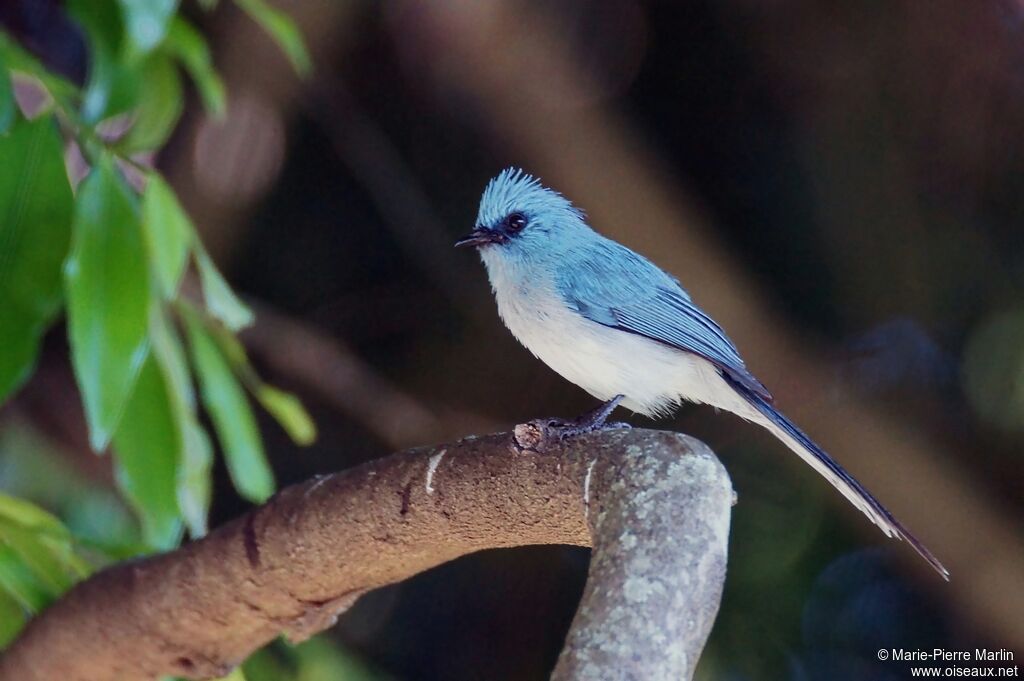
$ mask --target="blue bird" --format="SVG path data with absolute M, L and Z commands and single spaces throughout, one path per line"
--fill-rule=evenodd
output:
M 770 392 L 749 372 L 737 350 L 720 326 L 697 306 L 677 280 L 640 255 L 590 229 L 583 214 L 570 201 L 520 170 L 508 168 L 488 183 L 482 198 L 475 229 L 455 246 L 476 248 L 485 264 L 501 318 L 512 333 L 532 353 L 565 378 L 606 403 L 576 424 L 575 433 L 600 428 L 617 405 L 653 417 L 668 415 L 684 401 L 712 405 L 766 428 L 824 477 L 888 536 L 904 539 L 947 581 L 949 571 L 878 500 L 774 406 Z

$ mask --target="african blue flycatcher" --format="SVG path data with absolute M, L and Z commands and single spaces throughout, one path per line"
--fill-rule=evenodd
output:
M 617 404 L 650 417 L 668 415 L 683 401 L 712 405 L 766 428 L 837 488 L 888 536 L 907 540 L 946 580 L 949 572 L 890 512 L 821 448 L 773 406 L 771 394 L 747 369 L 733 344 L 715 321 L 695 305 L 678 281 L 639 254 L 593 231 L 570 201 L 520 170 L 506 169 L 487 185 L 480 206 L 475 229 L 455 245 L 476 247 L 486 267 L 503 322 L 526 348 L 565 378 L 606 403 L 587 418 L 576 423 L 572 433 L 599 428 Z

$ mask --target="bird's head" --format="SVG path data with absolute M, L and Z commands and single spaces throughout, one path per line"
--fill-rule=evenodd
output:
M 507 168 L 488 183 L 482 198 L 474 230 L 456 243 L 455 247 L 476 247 L 487 262 L 490 258 L 538 258 L 548 254 L 555 254 L 575 241 L 585 231 L 590 232 L 584 221 L 582 212 L 560 194 L 543 186 L 539 180 L 516 168 Z

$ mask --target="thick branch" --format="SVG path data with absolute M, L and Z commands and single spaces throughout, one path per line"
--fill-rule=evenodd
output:
M 79 585 L 33 621 L 0 660 L 0 679 L 131 680 L 166 675 L 205 678 L 222 674 L 280 633 L 299 640 L 327 627 L 365 591 L 400 580 L 464 554 L 486 548 L 536 544 L 589 545 L 594 532 L 594 551 L 587 588 L 554 677 L 561 679 L 689 679 L 717 611 L 723 581 L 732 490 L 727 474 L 706 446 L 684 435 L 640 430 L 606 432 L 546 446 L 543 426 L 518 426 L 514 438 L 506 434 L 467 439 L 451 445 L 409 451 L 285 489 L 265 505 L 220 528 L 202 540 L 165 555 L 115 565 Z

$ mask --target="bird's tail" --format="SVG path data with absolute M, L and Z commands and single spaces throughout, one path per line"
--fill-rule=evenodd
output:
M 756 411 L 751 420 L 766 428 L 824 477 L 846 497 L 852 504 L 866 515 L 888 536 L 906 540 L 944 579 L 949 580 L 949 572 L 933 554 L 911 533 L 869 492 L 852 476 L 786 417 L 772 406 L 767 400 L 733 381 L 729 381 L 737 392 L 741 394 Z

